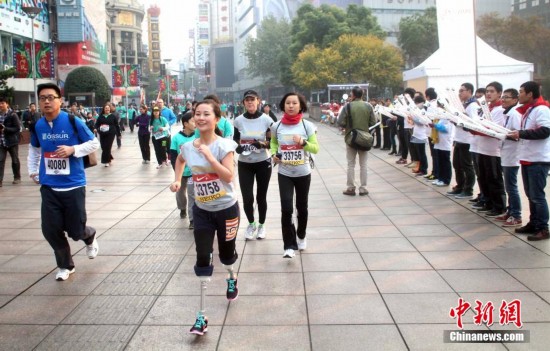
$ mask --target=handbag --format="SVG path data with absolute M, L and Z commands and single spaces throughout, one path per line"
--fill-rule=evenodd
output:
M 350 103 L 346 104 L 347 119 L 349 131 L 345 136 L 345 143 L 352 148 L 362 151 L 368 151 L 372 148 L 374 140 L 373 136 L 369 132 L 358 129 L 354 129 L 351 116 L 351 112 Z
M 84 169 L 95 166 L 98 164 L 98 158 L 96 153 L 95 151 L 83 157 Z

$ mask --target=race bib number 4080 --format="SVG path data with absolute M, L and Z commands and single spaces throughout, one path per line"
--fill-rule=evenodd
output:
M 226 194 L 226 190 L 223 184 L 216 173 L 208 173 L 206 174 L 192 175 L 193 180 L 193 184 L 195 193 L 195 200 L 204 203 L 212 201 L 220 198 Z
M 55 152 L 44 152 L 44 158 L 46 174 L 51 175 L 70 175 L 70 165 L 69 158 L 59 158 Z
M 298 165 L 303 165 L 305 162 L 305 156 L 303 147 L 300 145 L 281 145 L 282 163 L 295 166 Z

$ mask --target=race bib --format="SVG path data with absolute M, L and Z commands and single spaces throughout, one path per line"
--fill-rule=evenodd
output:
M 281 152 L 282 156 L 281 160 L 283 164 L 293 165 L 291 166 L 303 165 L 305 162 L 305 155 L 303 147 L 300 145 L 281 145 Z
M 195 200 L 204 203 L 212 201 L 220 198 L 226 194 L 226 190 L 223 184 L 216 173 L 208 173 L 206 174 L 192 175 L 195 194 Z
M 110 126 L 106 124 L 101 124 L 99 130 L 100 128 L 100 132 L 108 132 L 110 130 Z
M 45 152 L 44 155 L 45 169 L 47 175 L 70 175 L 70 165 L 69 158 L 61 158 L 56 156 L 58 155 L 54 152 Z
M 254 140 L 241 139 L 240 142 L 240 144 L 243 149 L 243 153 L 246 155 L 247 155 L 253 152 L 255 153 L 259 153 L 262 151 L 256 147 L 257 146 L 251 145 L 256 141 Z
M 163 131 L 159 131 L 154 133 L 153 134 L 154 138 L 158 140 L 159 139 L 161 139 L 165 137 L 165 135 Z

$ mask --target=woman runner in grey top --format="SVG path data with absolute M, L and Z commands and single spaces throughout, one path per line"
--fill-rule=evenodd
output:
M 190 330 L 191 334 L 203 335 L 207 330 L 208 320 L 204 313 L 205 309 L 204 301 L 206 289 L 206 285 L 213 273 L 212 256 L 214 237 L 218 237 L 219 258 L 224 267 L 228 272 L 226 297 L 231 301 L 238 298 L 237 278 L 233 266 L 238 257 L 235 247 L 237 233 L 240 219 L 238 202 L 232 183 L 235 174 L 234 159 L 234 154 L 237 144 L 232 140 L 222 138 L 221 133 L 216 125 L 221 117 L 221 113 L 219 105 L 211 99 L 197 103 L 194 116 L 196 128 L 199 132 L 199 138 L 183 146 L 182 151 L 176 159 L 174 182 L 170 186 L 171 191 L 177 192 L 181 186 L 182 173 L 186 164 L 190 167 L 192 173 L 195 196 L 195 204 L 193 208 L 194 232 L 197 259 L 194 269 L 201 282 L 201 304 L 195 323 Z

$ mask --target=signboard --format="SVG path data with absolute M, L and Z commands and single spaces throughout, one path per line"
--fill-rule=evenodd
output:
M 50 42 L 50 32 L 49 23 L 50 21 L 48 0 L 36 0 L 32 2 L 23 0 L 0 0 L 0 30 L 28 38 L 32 38 L 32 30 L 31 19 L 22 11 L 22 6 L 35 6 L 43 9 L 36 17 L 34 21 L 35 39 L 39 41 L 46 42 Z

